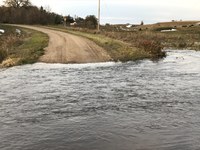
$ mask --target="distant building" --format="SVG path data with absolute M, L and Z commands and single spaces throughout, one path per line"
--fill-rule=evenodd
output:
M 70 23 L 70 26 L 76 26 L 77 24 L 77 22 L 72 22 L 74 23 Z

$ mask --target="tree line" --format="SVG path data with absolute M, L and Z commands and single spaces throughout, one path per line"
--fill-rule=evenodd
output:
M 43 7 L 38 8 L 38 7 L 31 5 L 33 4 L 29 1 L 31 0 L 5 0 L 4 3 L 4 5 L 0 7 L 0 23 L 22 24 L 40 24 L 44 25 L 49 24 L 58 24 L 62 23 L 63 18 L 62 16 L 55 13 L 49 12 L 44 9 L 43 8 Z
M 44 25 L 49 24 L 58 24 L 62 23 L 62 19 L 63 20 L 62 16 L 54 13 L 47 12 L 47 11 L 42 8 L 44 7 L 38 8 L 35 6 L 19 7 L 21 8 L 15 7 L 8 7 L 2 6 L 4 7 L 0 7 L 0 14 L 1 18 L 0 19 L 0 23 L 20 24 L 40 24 Z
M 69 15 L 64 17 L 63 16 L 56 13 L 45 10 L 42 6 L 39 8 L 31 4 L 30 0 L 5 0 L 3 6 L 0 6 L 0 23 L 19 24 L 39 24 L 43 25 L 52 24 L 65 24 L 66 26 L 70 26 L 70 24 L 74 23 L 73 26 L 76 26 L 86 28 L 95 29 L 97 25 L 97 19 L 94 15 L 90 15 L 85 18 L 86 19 L 79 17 L 74 17 L 74 18 Z

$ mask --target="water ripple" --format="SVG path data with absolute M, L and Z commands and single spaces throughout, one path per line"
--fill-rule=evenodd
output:
M 1 85 L 0 96 L 0 150 L 36 150 L 40 149 L 57 150 L 77 150 L 100 149 L 130 150 L 134 149 L 139 150 L 150 150 L 154 149 L 163 150 L 194 150 L 200 149 L 199 143 L 200 109 L 200 52 L 192 51 L 167 51 L 168 57 L 158 62 L 152 62 L 147 60 L 135 62 L 121 63 L 116 63 L 110 62 L 106 63 L 84 64 L 49 64 L 39 63 L 31 65 L 20 66 L 7 69 L 0 70 L 0 81 Z

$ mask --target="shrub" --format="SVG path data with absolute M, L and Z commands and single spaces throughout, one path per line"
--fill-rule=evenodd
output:
M 91 16 L 87 16 L 85 19 L 85 26 L 90 29 L 96 29 L 97 25 L 98 24 L 97 19 L 94 15 L 89 15 Z
M 137 46 L 137 47 L 142 49 L 144 50 L 151 55 L 152 55 L 153 58 L 157 58 L 166 56 L 165 55 L 165 52 L 162 51 L 163 47 L 161 43 L 157 41 L 149 40 L 141 40 L 139 41 L 138 42 L 136 46 Z

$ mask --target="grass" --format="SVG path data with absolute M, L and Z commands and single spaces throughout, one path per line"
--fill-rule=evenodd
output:
M 0 28 L 6 30 L 5 34 L 1 35 L 0 38 L 0 67 L 9 67 L 19 65 L 27 64 L 31 64 L 37 62 L 40 56 L 44 54 L 44 49 L 48 44 L 48 37 L 47 35 L 40 32 L 34 31 L 33 30 L 16 27 L 3 25 L 0 25 Z M 19 34 L 17 35 L 15 31 L 16 29 L 20 29 L 22 31 L 20 35 Z

